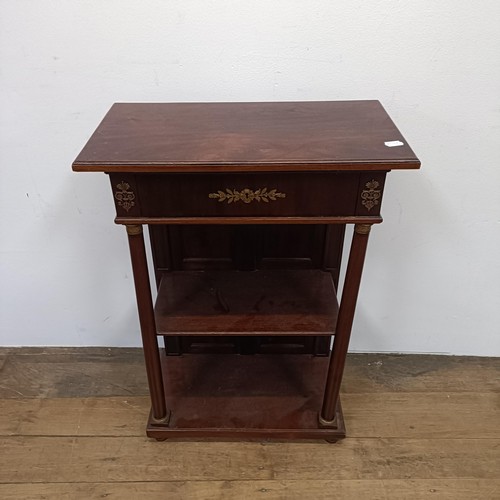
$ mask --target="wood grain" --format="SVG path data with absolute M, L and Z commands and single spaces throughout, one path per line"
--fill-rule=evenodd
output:
M 244 171 L 249 168 L 253 171 L 334 170 L 387 170 L 401 168 L 419 168 L 419 161 L 380 103 L 376 101 L 338 101 L 328 102 L 206 103 L 118 103 L 113 105 L 73 164 L 74 171 L 135 172 L 185 172 Z M 404 144 L 399 147 L 387 148 L 384 141 L 400 140 Z
M 419 168 L 420 162 L 378 101 L 339 101 L 333 102 L 225 103 L 118 103 L 112 107 L 73 164 L 75 171 L 101 171 L 109 174 L 119 223 L 124 216 L 139 219 L 137 224 L 128 224 L 127 228 L 152 409 L 146 435 L 160 439 L 173 436 L 197 437 L 238 436 L 289 438 L 300 428 L 299 438 L 311 438 L 313 430 L 321 437 L 336 439 L 345 436 L 339 396 L 365 254 L 370 224 L 361 224 L 360 218 L 379 215 L 386 173 L 393 169 Z M 269 218 L 276 224 L 276 218 L 315 218 L 312 222 L 325 224 L 325 218 L 340 217 L 335 223 L 345 224 L 350 216 L 355 218 L 355 227 L 322 405 L 317 419 L 316 402 L 307 397 L 291 407 L 278 397 L 282 412 L 275 407 L 257 421 L 242 417 L 254 413 L 259 406 L 252 395 L 233 417 L 231 406 L 213 407 L 215 391 L 199 399 L 187 392 L 183 398 L 192 404 L 178 405 L 178 419 L 166 406 L 163 389 L 165 372 L 160 363 L 147 263 L 141 224 L 150 219 L 163 224 L 169 219 L 191 219 L 197 226 L 208 219 L 213 224 L 219 217 L 232 224 L 255 222 L 254 217 Z M 331 336 L 333 322 L 325 326 L 318 318 L 315 299 L 312 313 L 293 297 L 288 308 L 265 308 L 265 321 L 259 324 L 260 313 L 247 315 L 234 302 L 230 307 L 216 284 L 217 305 L 229 314 L 215 317 L 215 326 L 222 324 L 221 334 L 232 336 L 251 333 L 263 336 L 306 334 Z M 168 323 L 160 331 L 174 334 L 173 342 L 167 342 L 167 352 L 180 355 L 179 336 L 192 333 L 187 327 L 197 324 L 193 333 L 219 333 L 204 314 L 184 307 L 181 320 L 172 329 Z M 314 353 L 325 355 L 328 343 L 314 342 Z M 256 309 L 254 298 L 240 302 Z M 295 286 L 304 293 L 310 289 L 297 281 Z M 256 347 L 245 346 L 245 354 L 256 353 Z M 301 408 L 309 408 L 300 426 Z M 283 298 L 271 293 L 273 304 Z M 388 148 L 389 141 L 397 143 L 398 149 Z M 168 393 L 174 406 L 177 402 L 173 393 Z M 198 411 L 207 402 L 208 412 Z M 293 316 L 295 303 L 300 317 Z M 157 320 L 168 320 L 163 312 Z M 239 287 L 231 295 L 239 297 Z M 230 322 L 234 310 L 236 319 Z M 223 378 L 232 376 L 229 370 Z
M 338 308 L 335 289 L 330 273 L 317 270 L 291 270 L 246 272 L 219 270 L 215 271 L 173 272 L 165 273 L 162 278 L 155 307 L 156 328 L 159 334 L 166 335 L 271 335 L 330 335 L 334 333 Z
M 405 439 L 349 438 L 333 446 L 323 443 L 274 442 L 270 443 L 234 442 L 186 442 L 169 440 L 161 443 L 138 437 L 53 437 L 23 436 L 3 438 L 0 460 L 0 483 L 39 482 L 88 482 L 143 481 L 162 477 L 174 481 L 225 480 L 298 480 L 324 480 L 326 472 L 329 479 L 442 479 L 461 478 L 498 479 L 498 465 L 500 461 L 500 439 Z
M 134 396 L 149 395 L 148 391 L 142 349 L 131 348 L 2 348 L 3 365 L 0 369 L 0 398 L 43 398 L 109 396 Z M 344 394 L 358 393 L 403 392 L 447 393 L 452 392 L 474 392 L 478 391 L 500 393 L 500 358 L 418 355 L 374 354 L 348 354 L 343 385 Z
M 0 485 L 0 497 L 4 500 L 35 500 L 58 499 L 85 500 L 92 498 L 110 498 L 127 499 L 146 498 L 150 500 L 162 500 L 169 498 L 180 500 L 223 500 L 246 499 L 285 500 L 300 500 L 307 498 L 318 500 L 353 499 L 387 500 L 388 498 L 411 500 L 426 498 L 437 498 L 441 500 L 499 500 L 500 480 L 464 479 L 456 479 L 348 480 L 300 480 L 218 481 L 178 481 L 70 483 L 42 483 L 8 484 Z
M 498 395 L 489 393 L 393 393 L 342 394 L 344 414 L 349 423 L 349 436 L 364 438 L 372 437 L 389 438 L 429 438 L 444 439 L 459 435 L 466 437 L 472 435 L 476 438 L 486 439 L 499 437 L 500 408 Z M 112 437 L 127 436 L 142 437 L 150 406 L 149 397 L 138 397 L 74 398 L 42 399 L 0 399 L 0 436 L 105 436 Z M 472 433 L 471 424 L 474 420 L 475 424 Z
M 476 358 L 431 356 L 349 355 L 345 374 L 342 399 L 349 426 L 349 437 L 334 446 L 319 442 L 257 442 L 169 441 L 158 443 L 143 436 L 149 405 L 141 349 L 43 349 L 27 348 L 23 349 L 0 349 L 0 446 L 0 499 L 28 499 L 147 498 L 212 499 L 253 498 L 276 499 L 433 499 L 499 499 L 500 439 L 500 360 L 496 358 Z

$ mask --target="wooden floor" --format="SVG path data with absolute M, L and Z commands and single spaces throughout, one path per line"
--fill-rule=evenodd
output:
M 91 498 L 148 499 L 354 499 L 500 499 L 500 359 L 427 356 L 349 355 L 343 387 L 343 404 L 348 437 L 337 444 L 318 442 L 157 442 L 146 438 L 144 432 L 149 406 L 142 354 L 138 349 L 0 349 L 0 499 L 87 499 Z

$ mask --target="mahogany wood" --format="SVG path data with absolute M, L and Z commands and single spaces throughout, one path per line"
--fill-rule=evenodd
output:
M 150 225 L 149 229 L 157 286 L 164 272 L 176 270 L 204 270 L 227 269 L 249 270 L 264 269 L 325 269 L 331 273 L 335 286 L 337 286 L 340 269 L 345 225 L 310 225 L 225 225 Z M 223 338 L 202 336 L 177 337 L 164 335 L 166 353 L 172 355 L 190 352 L 279 353 L 312 353 L 325 356 L 329 354 L 331 336 L 288 336 L 247 337 L 237 336 Z
M 223 219 L 236 223 L 239 218 L 257 218 L 271 220 L 275 218 L 299 217 L 310 222 L 322 217 L 326 223 L 332 218 L 342 222 L 351 217 L 380 217 L 380 209 L 386 172 L 374 172 L 368 176 L 361 172 L 297 172 L 293 173 L 257 173 L 168 174 L 154 174 L 109 174 L 118 217 L 139 219 L 144 222 L 177 219 L 181 222 L 191 219 L 201 219 L 205 221 L 213 221 Z M 373 204 L 367 205 L 363 197 L 368 191 L 370 186 L 375 186 L 377 198 Z M 123 196 L 131 197 L 130 203 L 124 203 Z
M 280 216 L 273 217 L 269 216 L 257 217 L 216 217 L 204 218 L 199 216 L 195 217 L 161 217 L 157 218 L 135 217 L 126 217 L 116 216 L 115 223 L 124 225 L 145 224 L 152 225 L 159 224 L 163 225 L 190 224 L 217 225 L 232 225 L 239 224 L 244 225 L 267 224 L 271 225 L 282 224 L 304 224 L 308 225 L 315 224 L 353 224 L 357 223 L 376 224 L 380 223 L 384 220 L 379 216 L 343 216 L 321 217 L 307 216 L 309 217 L 295 216 L 290 216 L 286 217 Z
M 330 425 L 334 427 L 338 425 L 335 419 L 335 409 L 339 397 L 340 389 L 355 311 L 367 246 L 370 229 L 370 225 L 356 225 L 354 231 L 339 312 L 336 328 L 336 334 L 331 355 L 325 389 L 325 393 L 319 421 L 325 426 Z
M 317 419 L 322 397 L 322 391 L 328 363 L 327 358 L 304 355 L 266 355 L 250 356 L 215 354 L 199 354 L 183 356 L 163 358 L 165 396 L 174 409 L 169 425 L 156 424 L 150 419 L 147 429 L 147 436 L 161 439 L 179 437 L 190 438 L 208 437 L 227 438 L 320 439 L 335 440 L 346 436 L 340 404 L 337 409 L 337 419 L 339 426 L 335 429 L 318 428 Z
M 136 175 L 135 178 L 142 217 L 196 217 L 281 216 L 336 216 L 356 214 L 356 199 L 349 194 L 358 189 L 359 181 L 359 173 L 338 173 L 324 172 L 311 174 L 299 172 L 286 175 L 272 173 L 250 174 L 171 174 L 166 178 L 161 174 Z M 274 200 L 264 197 L 252 202 L 234 201 L 230 197 L 223 201 L 216 198 L 210 198 L 210 194 L 218 196 L 221 191 L 225 195 L 229 192 L 241 192 L 247 188 L 255 192 L 264 189 L 268 191 L 276 190 L 282 197 Z M 380 205 L 376 205 L 369 214 L 363 206 L 360 215 L 378 215 Z M 119 184 L 120 175 L 113 174 L 111 178 L 114 185 Z
M 338 398 L 366 250 L 368 226 L 382 222 L 380 211 L 386 175 L 392 169 L 420 168 L 418 159 L 378 101 L 351 101 L 341 102 L 138 104 L 114 104 L 73 164 L 74 171 L 100 171 L 109 173 L 117 215 L 115 222 L 129 225 L 129 240 L 152 404 L 148 435 L 162 439 L 168 436 L 322 437 L 332 440 L 345 435 Z M 344 224 L 356 224 L 325 386 L 324 375 L 316 376 L 315 367 L 326 360 L 301 354 L 298 363 L 282 355 L 264 356 L 200 357 L 193 355 L 164 359 L 161 367 L 148 274 L 141 224 L 150 224 L 157 283 L 166 268 L 172 273 L 185 254 L 179 239 L 167 237 L 153 225 L 176 225 L 211 225 L 218 234 L 228 234 L 215 224 L 236 227 L 239 243 L 212 268 L 256 270 L 265 277 L 264 259 L 259 256 L 256 225 L 268 225 L 270 236 L 274 225 L 341 225 L 333 244 L 337 257 L 331 270 L 335 280 L 338 276 Z M 187 307 L 184 325 L 197 325 L 190 332 L 192 353 L 207 333 L 218 333 L 213 343 L 224 342 L 230 352 L 236 338 L 245 338 L 236 351 L 242 353 L 273 352 L 273 344 L 267 344 L 255 328 L 267 321 L 241 313 L 240 329 L 230 328 L 221 331 L 237 335 L 222 336 L 213 325 L 203 331 L 201 325 L 208 317 L 194 318 Z M 280 314 L 271 320 L 273 339 L 277 330 L 292 345 L 305 322 L 290 323 L 280 332 Z M 249 389 L 247 402 L 242 396 L 249 380 L 280 389 L 259 407 L 260 389 Z M 329 268 L 328 238 L 314 256 L 310 253 L 311 268 Z M 329 350 L 318 333 L 331 333 L 331 327 L 307 332 L 314 341 L 316 353 Z M 221 383 L 239 373 L 229 399 L 219 399 Z M 176 332 L 182 331 L 180 312 L 172 313 Z M 330 277 L 330 291 L 324 290 L 323 299 L 335 304 Z M 205 394 L 197 392 L 207 378 L 213 381 Z M 204 407 L 212 409 L 201 419 L 192 415 Z M 275 367 L 282 366 L 286 382 L 279 382 Z M 313 346 L 303 344 L 296 352 L 313 352 Z M 278 245 L 277 259 L 286 255 L 286 247 Z M 401 141 L 399 147 L 387 148 L 386 141 Z M 166 305 L 164 291 L 160 291 L 159 307 Z M 174 408 L 170 425 L 166 402 Z M 174 291 L 167 288 L 170 300 L 177 300 Z M 300 390 L 289 397 L 286 387 Z M 219 294 L 218 305 L 225 310 L 224 301 Z M 311 286 L 297 287 L 304 295 Z M 162 376 L 168 377 L 164 395 Z M 216 323 L 224 316 L 219 309 Z M 262 364 L 269 365 L 259 376 Z M 182 344 L 173 347 L 182 353 Z M 255 408 L 262 409 L 255 418 Z M 192 260 L 190 266 L 201 265 Z M 162 323 L 164 315 L 156 316 Z
M 130 226 L 127 230 L 135 287 L 137 302 L 147 374 L 151 397 L 153 418 L 159 421 L 165 420 L 168 416 L 164 394 L 158 345 L 156 335 L 156 328 L 154 316 L 144 241 L 143 234 L 141 226 Z
M 384 170 L 419 167 L 420 163 L 408 144 L 378 101 L 336 101 L 330 102 L 202 103 L 115 103 L 73 164 L 73 170 L 80 171 L 128 172 L 159 172 L 266 171 L 281 172 L 307 170 Z M 390 148 L 383 143 L 396 140 L 403 142 L 403 146 Z
M 249 271 L 213 271 L 183 272 L 165 273 L 161 282 L 155 308 L 157 334 L 164 335 L 328 335 L 333 334 L 337 318 L 337 303 L 335 291 L 330 273 L 317 270 L 283 270 L 247 272 Z

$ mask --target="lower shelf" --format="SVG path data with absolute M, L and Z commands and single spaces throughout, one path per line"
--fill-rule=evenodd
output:
M 345 437 L 345 429 L 340 404 L 337 409 L 337 428 L 321 428 L 318 423 L 318 413 L 321 409 L 328 358 L 302 355 L 261 355 L 247 356 L 230 354 L 212 355 L 194 355 L 163 358 L 163 368 L 167 407 L 172 411 L 169 424 L 157 424 L 150 417 L 146 435 L 157 439 L 178 438 L 297 439 L 323 439 L 332 441 Z

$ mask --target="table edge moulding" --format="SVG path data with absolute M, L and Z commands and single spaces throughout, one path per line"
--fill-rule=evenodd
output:
M 380 212 L 387 172 L 399 169 L 419 169 L 420 162 L 379 101 L 209 103 L 118 103 L 113 105 L 72 165 L 75 172 L 103 172 L 109 175 L 116 212 L 115 223 L 126 226 L 151 400 L 151 410 L 146 431 L 151 438 L 318 439 L 334 442 L 346 435 L 339 395 L 371 225 L 383 222 Z M 337 293 L 345 225 L 354 225 L 340 304 Z M 148 224 L 158 296 L 153 304 L 143 227 Z M 165 337 L 165 351 L 159 348 L 158 337 Z

